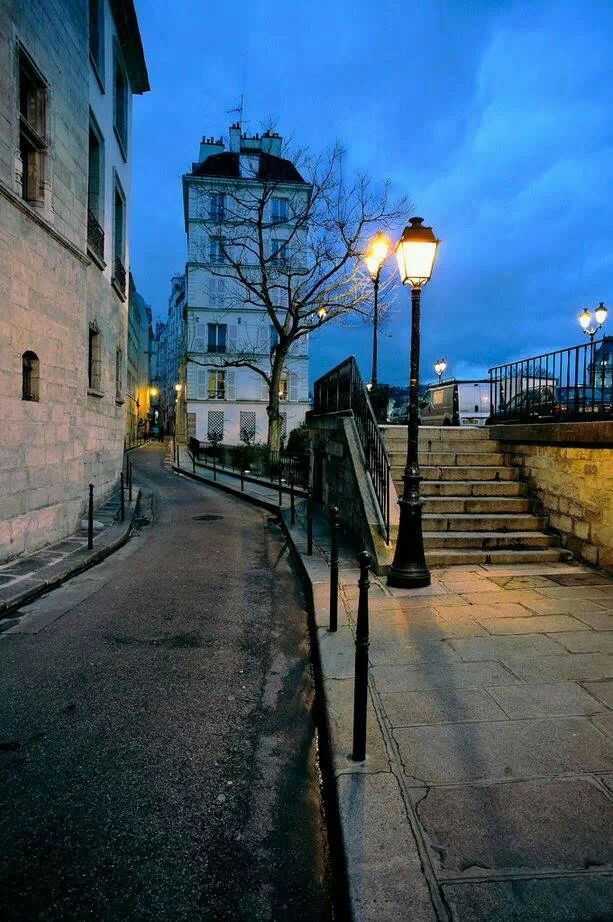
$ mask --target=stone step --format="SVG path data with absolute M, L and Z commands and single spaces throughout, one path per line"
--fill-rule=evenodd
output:
M 425 465 L 420 467 L 422 478 L 426 480 L 445 481 L 510 481 L 517 480 L 519 476 L 519 468 L 508 466 L 504 467 L 484 465 L 462 466 L 433 466 Z M 391 465 L 393 481 L 401 480 L 404 467 Z
M 526 483 L 517 481 L 499 480 L 470 480 L 446 481 L 434 479 L 430 480 L 423 480 L 420 486 L 420 491 L 423 497 L 458 497 L 462 498 L 483 497 L 495 498 L 506 497 L 524 497 L 528 495 L 528 487 Z M 398 495 L 402 494 L 403 483 L 401 477 L 394 476 L 393 479 Z
M 419 426 L 419 441 L 433 440 L 446 442 L 457 441 L 468 441 L 472 440 L 485 442 L 490 440 L 491 434 L 489 429 L 484 427 L 467 427 L 439 426 L 435 427 Z M 408 435 L 407 425 L 394 426 L 385 425 L 380 427 L 382 433 L 387 441 L 407 441 Z
M 489 496 L 472 498 L 468 497 L 442 496 L 424 496 L 423 501 L 423 512 L 439 515 L 450 513 L 488 514 L 503 513 L 510 514 L 527 513 L 530 509 L 530 499 L 523 497 L 511 497 L 505 496 L 495 497 Z
M 528 532 L 541 531 L 546 525 L 544 518 L 531 514 L 440 514 L 427 512 L 423 514 L 423 525 L 424 531 L 433 532 L 458 532 L 469 533 L 476 532 L 501 533 Z
M 505 565 L 512 564 L 546 564 L 569 560 L 573 557 L 570 552 L 562 548 L 486 550 L 482 549 L 442 549 L 429 549 L 426 554 L 426 559 L 429 567 L 473 566 L 487 564 Z
M 505 466 L 505 455 L 500 452 L 478 452 L 432 451 L 420 450 L 418 456 L 419 464 L 426 466 L 476 466 L 490 465 Z M 390 461 L 394 467 L 406 464 L 406 452 L 396 451 L 388 452 Z
M 486 549 L 501 549 L 508 550 L 517 548 L 526 549 L 545 549 L 559 545 L 560 541 L 559 536 L 549 535 L 539 532 L 511 532 L 507 533 L 487 532 L 429 532 L 424 530 L 423 535 L 425 548 Z

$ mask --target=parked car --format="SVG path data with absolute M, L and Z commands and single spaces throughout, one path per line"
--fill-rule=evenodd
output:
M 475 381 L 455 381 L 432 385 L 428 388 L 420 406 L 420 421 L 422 425 L 452 425 L 459 426 L 468 425 L 483 426 L 490 414 L 490 383 L 484 379 Z
M 552 418 L 570 416 L 576 414 L 597 413 L 613 413 L 613 391 L 611 387 L 602 388 L 584 385 L 562 386 L 548 384 L 538 387 L 525 389 L 515 394 L 503 407 L 503 412 L 506 417 L 527 418 Z

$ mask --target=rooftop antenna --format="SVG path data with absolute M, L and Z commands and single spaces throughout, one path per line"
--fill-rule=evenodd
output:
M 242 78 L 242 85 L 239 106 L 233 108 L 229 110 L 226 110 L 228 114 L 239 114 L 238 124 L 242 134 L 244 123 L 244 107 L 245 85 L 246 72 L 247 56 L 245 55 Z

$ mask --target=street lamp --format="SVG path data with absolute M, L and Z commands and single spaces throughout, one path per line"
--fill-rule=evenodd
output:
M 583 309 L 578 318 L 579 323 L 583 331 L 593 340 L 594 335 L 601 329 L 607 318 L 608 310 L 602 301 L 598 306 L 593 313 L 587 308 Z M 594 319 L 594 325 L 592 322 Z
M 388 255 L 391 244 L 389 238 L 382 232 L 378 232 L 372 240 L 368 251 L 365 255 L 364 259 L 374 287 L 373 322 L 373 345 L 371 382 L 374 387 L 377 383 L 378 369 L 378 293 L 381 269 Z
M 326 317 L 328 312 L 326 307 L 322 305 L 318 308 L 317 312 L 317 316 L 320 322 L 324 321 Z
M 403 477 L 404 487 L 402 497 L 399 501 L 400 513 L 397 539 L 393 563 L 386 580 L 389 586 L 404 588 L 415 588 L 430 585 L 431 579 L 425 560 L 422 527 L 422 505 L 419 492 L 420 478 L 418 459 L 418 438 L 419 432 L 418 409 L 420 340 L 420 301 L 421 289 L 430 279 L 439 242 L 430 227 L 424 227 L 422 217 L 412 217 L 396 248 L 396 254 L 401 282 L 411 286 L 412 321 L 411 328 L 407 459 Z
M 445 359 L 441 358 L 435 362 L 434 367 L 435 372 L 439 379 L 439 385 L 442 381 L 442 377 L 447 367 L 447 363 Z

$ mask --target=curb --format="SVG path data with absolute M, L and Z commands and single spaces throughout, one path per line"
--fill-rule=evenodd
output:
M 44 568 L 50 570 L 56 567 L 58 572 L 46 579 L 38 579 L 35 575 L 23 581 L 30 584 L 19 593 L 17 584 L 17 593 L 7 601 L 0 601 L 0 620 L 5 618 L 18 609 L 61 585 L 73 577 L 89 569 L 104 560 L 128 541 L 142 491 L 136 489 L 136 497 L 128 507 L 131 513 L 125 522 L 111 525 L 103 537 L 111 538 L 106 544 L 90 551 L 86 549 L 77 551 L 56 563 Z M 38 585 L 32 585 L 35 580 Z M 82 557 L 75 559 L 82 553 Z
M 262 508 L 279 516 L 279 506 L 276 504 L 234 488 L 228 484 L 225 484 L 205 478 L 186 469 L 178 467 L 173 463 L 170 467 L 174 472 L 187 477 L 195 481 L 212 487 L 218 489 L 231 495 L 239 497 L 244 500 Z

